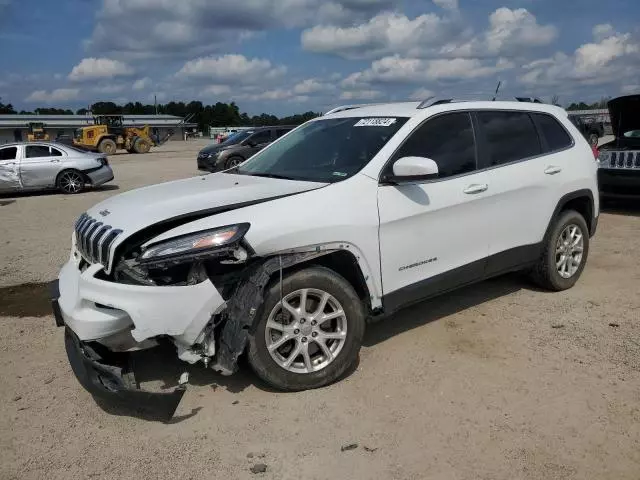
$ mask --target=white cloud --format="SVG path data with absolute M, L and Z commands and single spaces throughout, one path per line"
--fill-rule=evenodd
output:
M 127 57 L 155 57 L 201 55 L 219 50 L 223 47 L 229 47 L 244 39 L 251 38 L 254 33 L 276 28 L 287 28 L 300 27 L 324 22 L 334 24 L 348 24 L 369 18 L 378 12 L 390 9 L 401 4 L 401 0 L 330 0 L 319 2 L 315 0 L 224 0 L 209 1 L 203 0 L 103 0 L 94 30 L 86 45 L 89 50 Z M 141 20 L 146 27 L 141 29 Z
M 627 95 L 632 94 L 640 94 L 640 84 L 631 84 L 627 85 L 623 85 L 621 88 L 622 93 Z
M 81 81 L 108 78 L 112 78 L 120 76 L 126 76 L 133 73 L 133 69 L 123 62 L 106 58 L 84 58 L 79 64 L 74 67 L 68 77 L 71 81 Z
M 610 32 L 610 36 L 601 38 L 609 29 L 597 26 L 593 31 L 594 37 L 601 39 L 595 42 L 584 44 L 579 47 L 570 56 L 563 52 L 558 52 L 550 58 L 537 60 L 527 64 L 522 67 L 524 71 L 519 77 L 520 82 L 531 87 L 554 86 L 570 84 L 575 87 L 583 85 L 601 85 L 620 82 L 637 80 L 640 69 L 640 40 L 635 39 L 628 33 Z
M 48 92 L 44 90 L 38 90 L 31 93 L 25 100 L 27 102 L 42 102 L 47 103 L 64 102 L 77 99 L 81 90 L 74 88 L 61 88 Z
M 270 61 L 263 59 L 247 59 L 244 55 L 231 54 L 216 57 L 212 56 L 199 58 L 186 62 L 179 72 L 175 75 L 180 78 L 205 79 L 221 84 L 236 83 L 257 83 L 269 79 L 273 80 L 283 76 L 286 72 L 286 68 L 282 66 L 273 66 Z
M 343 91 L 340 96 L 340 99 L 345 100 L 372 100 L 380 98 L 383 96 L 383 92 L 376 90 L 359 90 L 355 91 Z
M 607 23 L 608 24 L 598 24 L 593 27 L 592 32 L 593 36 L 596 41 L 600 41 L 611 36 L 615 34 L 614 29 L 612 25 Z
M 448 10 L 442 17 L 433 13 L 424 14 L 412 19 L 400 13 L 388 12 L 382 13 L 359 25 L 344 27 L 329 25 L 321 25 L 302 31 L 301 40 L 304 49 L 312 52 L 333 54 L 347 58 L 375 58 L 397 54 L 405 57 L 422 58 L 483 58 L 501 56 L 520 56 L 532 49 L 548 45 L 557 38 L 557 28 L 551 25 L 540 25 L 535 16 L 523 8 L 514 10 L 504 7 L 497 9 L 489 17 L 487 30 L 476 35 L 472 29 L 464 24 L 456 9 L 456 2 L 441 0 L 442 6 L 448 5 Z
M 549 25 L 539 25 L 535 16 L 523 8 L 512 10 L 503 6 L 489 16 L 490 27 L 485 36 L 486 45 L 491 53 L 502 54 L 506 52 L 516 52 L 520 49 L 548 45 L 554 41 L 558 34 L 556 27 Z
M 146 89 L 150 87 L 152 83 L 152 81 L 149 77 L 145 77 L 135 81 L 132 86 L 132 89 L 137 91 Z
M 423 50 L 443 45 L 447 40 L 451 40 L 457 31 L 457 27 L 454 22 L 432 13 L 420 15 L 414 19 L 410 19 L 404 15 L 391 12 L 379 14 L 362 25 L 342 28 L 335 26 L 317 26 L 304 31 L 301 36 L 302 45 L 305 50 L 320 53 L 333 53 L 346 58 L 367 58 L 390 54 L 394 52 L 406 52 L 418 48 Z
M 311 78 L 298 83 L 293 88 L 293 92 L 296 94 L 310 94 L 329 91 L 335 88 L 333 85 Z
M 471 59 L 463 58 L 426 60 L 411 58 L 405 58 L 395 55 L 374 61 L 369 69 L 348 76 L 342 83 L 343 87 L 348 88 L 362 87 L 377 83 L 405 83 L 410 84 L 423 83 L 427 81 L 471 79 L 490 76 L 498 72 L 512 68 L 513 64 L 502 59 L 494 63 L 485 62 L 479 59 Z

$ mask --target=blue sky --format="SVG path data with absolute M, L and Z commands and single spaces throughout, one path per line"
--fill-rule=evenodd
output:
M 0 0 L 0 97 L 20 109 L 53 106 L 79 108 L 97 101 L 152 101 L 155 94 L 161 102 L 198 99 L 206 103 L 235 101 L 244 112 L 280 114 L 326 109 L 337 104 L 406 99 L 438 95 L 485 98 L 491 95 L 499 79 L 503 83 L 502 96 L 535 95 L 548 99 L 557 94 L 564 105 L 576 100 L 594 101 L 603 97 L 640 92 L 640 0 L 137 0 Z

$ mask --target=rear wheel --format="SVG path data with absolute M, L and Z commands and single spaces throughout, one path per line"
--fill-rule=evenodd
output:
M 590 145 L 595 145 L 597 146 L 599 140 L 599 136 L 597 133 L 593 132 L 589 134 L 589 139 Z
M 555 291 L 565 290 L 573 287 L 581 275 L 587 260 L 589 249 L 589 231 L 585 220 L 581 214 L 571 209 L 560 214 L 553 226 L 550 234 L 546 240 L 542 255 L 533 270 L 532 275 L 534 281 L 544 288 Z
M 99 152 L 107 155 L 111 155 L 115 153 L 116 152 L 117 146 L 114 140 L 110 139 L 103 139 L 100 143 L 98 147 Z
M 66 194 L 74 194 L 79 193 L 85 189 L 85 179 L 82 173 L 76 170 L 65 170 L 58 175 L 56 183 L 57 188 L 62 192 Z
M 281 390 L 296 391 L 321 387 L 329 384 L 340 378 L 357 360 L 365 328 L 365 316 L 362 302 L 351 285 L 342 277 L 331 270 L 321 267 L 314 267 L 291 274 L 283 280 L 281 293 L 280 282 L 276 283 L 266 291 L 259 322 L 250 336 L 248 356 L 249 362 L 258 376 L 271 385 Z
M 142 138 L 139 138 L 135 141 L 134 146 L 134 151 L 139 154 L 144 154 L 149 152 L 151 147 L 150 143 Z

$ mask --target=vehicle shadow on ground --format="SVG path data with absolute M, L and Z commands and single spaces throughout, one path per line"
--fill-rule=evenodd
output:
M 287 394 L 271 387 L 259 379 L 252 371 L 244 356 L 240 358 L 238 371 L 230 376 L 224 376 L 210 369 L 204 367 L 202 363 L 190 365 L 177 359 L 174 346 L 169 345 L 162 345 L 156 348 L 134 353 L 133 358 L 134 368 L 136 379 L 142 388 L 147 390 L 169 392 L 178 386 L 178 380 L 181 374 L 185 372 L 189 374 L 189 385 L 210 387 L 214 392 L 221 388 L 233 394 L 240 394 L 246 389 L 251 386 L 272 394 Z M 179 423 L 196 415 L 204 407 L 200 406 L 192 409 L 191 413 L 175 416 L 168 420 L 160 413 L 148 410 L 140 409 L 106 400 L 95 398 L 97 405 L 106 413 L 111 415 L 133 417 L 148 421 L 166 422 L 170 424 Z M 346 371 L 339 381 L 352 375 L 359 367 L 359 359 Z M 209 402 L 208 398 L 203 398 L 202 403 Z M 240 401 L 242 397 L 238 396 L 234 403 Z M 149 383 L 153 383 L 154 388 L 148 387 Z M 157 386 L 158 381 L 162 384 Z
M 601 202 L 601 209 L 603 213 L 618 215 L 640 217 L 640 198 L 636 199 L 603 199 Z
M 374 346 L 404 332 L 414 329 L 492 300 L 514 293 L 523 289 L 535 291 L 545 291 L 531 284 L 523 273 L 514 273 L 487 280 L 411 306 L 367 326 L 363 344 L 368 347 Z
M 538 291 L 542 291 L 528 282 L 524 275 L 516 273 L 488 280 L 415 305 L 407 308 L 378 322 L 368 325 L 362 345 L 369 347 L 374 346 L 396 335 L 444 318 L 448 316 L 524 289 Z M 241 392 L 252 386 L 268 393 L 282 393 L 261 381 L 251 370 L 245 359 L 241 356 L 238 371 L 230 376 L 223 376 L 200 363 L 192 366 L 176 358 L 176 349 L 170 344 L 164 344 L 152 349 L 136 352 L 132 356 L 136 379 L 143 389 L 168 392 L 177 387 L 180 375 L 186 371 L 189 375 L 189 385 L 210 387 L 214 391 L 221 389 L 234 394 L 238 394 L 238 401 L 242 399 Z M 130 407 L 106 402 L 96 399 L 97 403 L 106 413 L 119 416 L 129 416 L 151 421 L 162 421 L 167 422 L 167 418 L 160 418 L 156 413 L 133 409 Z M 174 417 L 167 423 L 178 423 L 196 415 L 204 407 L 198 406 L 187 414 Z M 342 379 L 349 377 L 358 369 L 359 360 L 343 375 Z

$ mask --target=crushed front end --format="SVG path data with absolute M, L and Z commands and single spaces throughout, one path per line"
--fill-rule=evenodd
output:
M 111 231 L 93 221 L 89 227 L 84 226 L 87 220 L 81 217 L 72 240 L 71 256 L 60 272 L 59 278 L 52 286 L 52 302 L 57 325 L 65 328 L 65 342 L 67 354 L 74 373 L 83 387 L 96 397 L 126 404 L 137 409 L 153 410 L 161 416 L 168 418 L 172 416 L 186 389 L 186 379 L 182 377 L 178 387 L 170 393 L 150 392 L 139 389 L 129 362 L 130 353 L 156 346 L 158 341 L 167 340 L 173 344 L 180 359 L 192 364 L 202 361 L 206 366 L 217 365 L 216 353 L 217 347 L 216 333 L 221 331 L 226 320 L 227 301 L 250 269 L 252 261 L 241 239 L 248 226 L 237 229 L 223 239 L 231 241 L 220 247 L 207 244 L 201 252 L 181 251 L 182 246 L 173 241 L 153 245 L 134 243 L 121 250 L 109 273 L 107 269 L 115 244 L 102 248 L 101 240 L 112 242 Z M 226 374 L 234 373 L 238 352 L 232 356 L 233 362 L 224 361 L 218 370 Z M 220 237 L 220 232 L 214 232 L 215 237 L 209 236 L 186 240 L 187 245 Z

